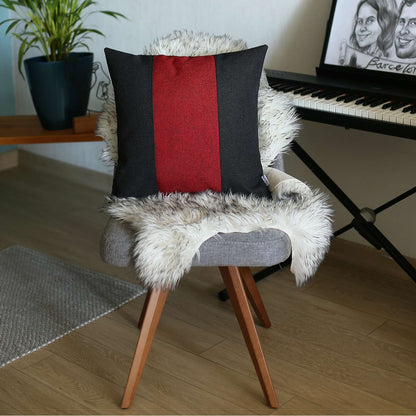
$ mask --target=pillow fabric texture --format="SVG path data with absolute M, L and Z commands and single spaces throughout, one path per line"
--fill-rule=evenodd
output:
M 105 53 L 114 88 L 118 130 L 118 160 L 115 170 L 112 194 L 117 197 L 145 197 L 153 194 L 178 192 L 193 193 L 208 190 L 227 193 L 253 194 L 262 197 L 269 197 L 269 191 L 262 178 L 263 174 L 259 153 L 257 105 L 260 78 L 267 46 L 263 45 L 255 48 L 229 53 L 205 56 L 196 56 L 134 55 L 106 48 Z

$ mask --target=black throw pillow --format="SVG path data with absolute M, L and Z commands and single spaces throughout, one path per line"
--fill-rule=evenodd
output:
M 118 128 L 118 161 L 115 171 L 112 194 L 118 197 L 143 197 L 157 193 L 186 192 L 194 193 L 206 190 L 268 196 L 269 192 L 262 178 L 263 173 L 259 155 L 257 106 L 259 83 L 267 46 L 263 46 L 236 52 L 194 57 L 134 55 L 106 48 L 105 53 L 114 88 Z

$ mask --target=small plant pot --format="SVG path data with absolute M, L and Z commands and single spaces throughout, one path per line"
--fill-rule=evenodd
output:
M 68 59 L 64 61 L 48 62 L 44 56 L 26 59 L 24 64 L 27 80 L 35 108 L 43 128 L 51 130 L 64 129 L 72 127 L 73 117 L 85 115 L 87 110 L 92 75 L 93 53 L 85 52 L 78 52 L 74 53 L 70 53 Z

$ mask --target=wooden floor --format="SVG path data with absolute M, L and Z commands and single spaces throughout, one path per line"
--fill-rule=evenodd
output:
M 185 277 L 177 290 L 170 295 L 133 406 L 124 412 L 119 407 L 138 333 L 136 326 L 144 296 L 116 311 L 78 330 L 41 350 L 0 369 L 0 414 L 380 414 L 416 414 L 416 284 L 384 254 L 370 248 L 337 239 L 316 276 L 302 288 L 295 288 L 293 276 L 286 270 L 263 280 L 259 286 L 272 322 L 271 329 L 257 327 L 280 404 L 278 411 L 267 407 L 231 306 L 218 300 L 215 293 L 222 288 L 219 272 L 215 268 L 194 269 Z M 98 249 L 100 234 L 107 218 L 99 211 L 105 200 L 101 192 L 23 168 L 0 172 L 0 249 L 17 243 L 70 262 L 134 282 L 133 271 L 106 266 L 99 258 Z

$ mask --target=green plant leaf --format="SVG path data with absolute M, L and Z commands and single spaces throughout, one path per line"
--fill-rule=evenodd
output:
M 3 3 L 5 4 L 1 4 L 0 7 L 2 7 L 10 10 L 15 11 L 15 7 L 14 7 L 16 2 L 15 1 L 7 0 L 3 0 Z
M 0 6 L 14 12 L 17 16 L 1 21 L 0 25 L 9 24 L 5 34 L 14 36 L 21 42 L 18 54 L 19 71 L 22 75 L 21 66 L 24 56 L 30 48 L 35 48 L 41 51 L 45 55 L 47 60 L 64 60 L 73 49 L 79 47 L 88 48 L 88 43 L 94 38 L 90 35 L 105 36 L 101 30 L 91 27 L 85 27 L 84 22 L 90 15 L 98 13 L 104 14 L 114 18 L 126 18 L 122 13 L 109 10 L 93 10 L 99 2 L 95 0 L 0 0 Z
M 0 26 L 8 22 L 16 20 L 11 18 L 9 19 L 7 19 L 1 22 L 0 21 Z
M 15 21 L 9 25 L 5 33 L 5 35 L 8 35 L 14 27 L 18 24 L 19 24 L 19 21 L 17 20 Z
M 27 39 L 24 39 L 19 48 L 18 55 L 18 68 L 21 75 L 24 79 L 24 76 L 22 70 L 22 66 L 23 58 L 28 49 L 27 46 L 28 42 Z
M 106 10 L 100 10 L 99 13 L 102 13 L 110 16 L 114 18 L 118 18 L 118 17 L 126 19 L 128 18 L 124 15 L 120 13 Z
M 82 33 L 94 33 L 101 36 L 104 36 L 104 34 L 100 31 L 96 29 L 90 28 L 84 28 L 79 31 L 80 35 Z

